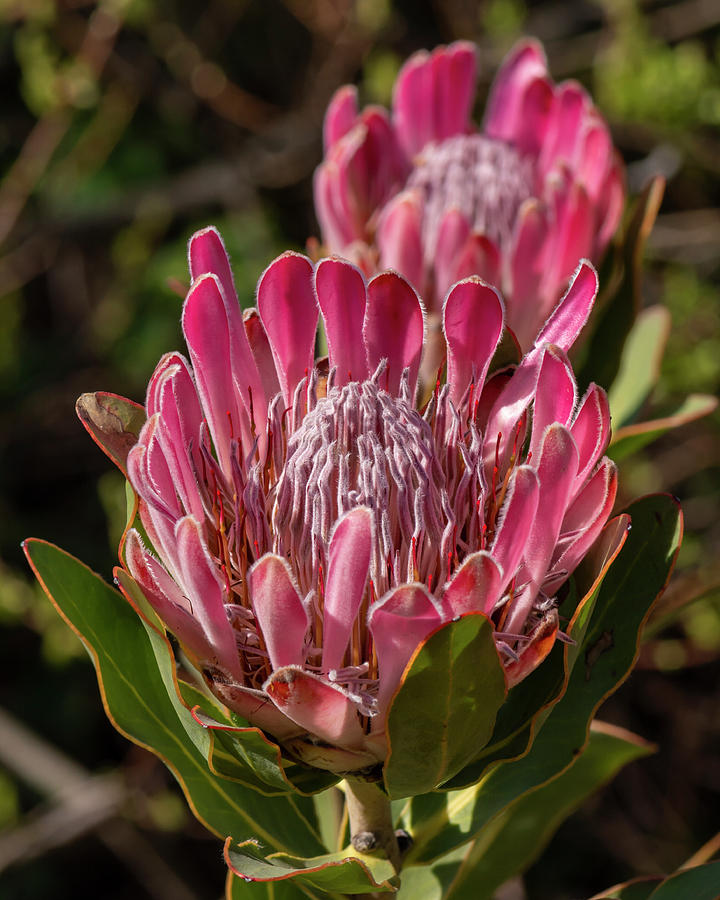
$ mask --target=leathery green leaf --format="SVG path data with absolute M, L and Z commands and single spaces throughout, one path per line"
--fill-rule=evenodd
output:
M 445 788 L 464 788 L 478 781 L 491 766 L 501 761 L 519 758 L 528 751 L 535 734 L 564 690 L 581 646 L 599 594 L 600 585 L 624 544 L 629 532 L 629 516 L 621 515 L 608 522 L 600 537 L 570 581 L 559 611 L 561 621 L 568 622 L 564 629 L 573 642 L 563 644 L 558 641 L 544 663 L 510 691 L 507 699 L 499 711 L 491 740 L 472 763 L 446 784 Z
M 37 540 L 25 542 L 26 555 L 41 584 L 60 614 L 85 644 L 95 665 L 104 706 L 113 725 L 129 739 L 151 751 L 163 760 L 176 777 L 193 812 L 202 823 L 219 836 L 253 834 L 274 850 L 313 856 L 324 849 L 317 827 L 314 804 L 310 798 L 292 796 L 269 799 L 248 788 L 213 775 L 197 744 L 202 743 L 204 730 L 197 724 L 161 676 L 156 655 L 143 622 L 125 599 L 81 562 L 53 545 Z
M 225 846 L 225 856 L 228 867 L 235 877 L 246 882 L 280 882 L 292 880 L 302 885 L 328 892 L 337 892 L 347 894 L 396 892 L 400 883 L 391 863 L 382 857 L 359 853 L 350 846 L 336 853 L 328 854 L 309 859 L 302 859 L 283 853 L 264 855 L 257 842 L 247 841 L 234 846 L 229 840 Z
M 519 798 L 474 838 L 443 900 L 490 900 L 498 887 L 511 877 L 523 871 L 535 861 L 560 825 L 589 796 L 613 777 L 625 765 L 653 751 L 652 747 L 634 735 L 601 723 L 593 723 L 587 747 L 573 763 L 558 777 L 534 791 Z
M 691 900 L 716 900 L 720 895 L 720 861 L 715 861 L 683 869 L 665 878 L 660 877 L 637 879 L 610 888 L 594 896 L 591 900 Z
M 250 883 L 228 871 L 225 893 L 226 900 L 330 900 L 334 895 L 324 892 L 319 892 L 306 885 L 302 885 L 295 881 L 269 882 Z
M 384 773 L 386 788 L 392 799 L 414 795 L 435 789 L 465 766 L 488 741 L 492 733 L 497 712 L 506 697 L 505 675 L 495 645 L 490 621 L 480 613 L 469 613 L 437 629 L 416 650 L 405 671 L 401 685 L 390 707 L 387 727 L 389 751 Z
M 657 885 L 663 881 L 662 877 L 654 877 L 646 878 L 642 878 L 634 879 L 626 883 L 617 885 L 595 896 L 590 900 L 648 900 Z
M 607 452 L 616 462 L 634 453 L 667 431 L 684 425 L 710 414 L 718 406 L 718 398 L 704 394 L 691 394 L 684 399 L 678 408 L 667 415 L 621 427 L 614 435 Z
M 608 396 L 614 429 L 631 421 L 649 395 L 656 383 L 659 376 L 662 358 L 671 327 L 670 314 L 665 307 L 655 306 L 642 310 L 639 314 L 627 338 L 621 359 L 618 374 L 609 391 Z
M 667 495 L 654 495 L 637 500 L 628 509 L 633 525 L 623 549 L 603 580 L 584 639 L 575 651 L 576 659 L 565 694 L 552 709 L 528 753 L 520 759 L 501 763 L 492 769 L 473 787 L 448 793 L 446 797 L 427 795 L 413 798 L 405 822 L 415 841 L 406 861 L 408 865 L 431 862 L 471 839 L 494 818 L 518 798 L 555 778 L 578 757 L 586 743 L 590 721 L 599 705 L 626 677 L 637 655 L 640 630 L 656 598 L 667 583 L 682 538 L 682 515 L 677 502 Z

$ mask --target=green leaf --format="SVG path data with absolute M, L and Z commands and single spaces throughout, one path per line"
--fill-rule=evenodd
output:
M 558 641 L 546 660 L 529 676 L 511 690 L 505 703 L 499 711 L 491 740 L 472 763 L 446 784 L 446 788 L 464 788 L 478 781 L 491 765 L 504 760 L 521 758 L 528 750 L 535 734 L 564 690 L 581 646 L 599 594 L 600 585 L 624 544 L 629 532 L 629 517 L 624 514 L 607 523 L 599 538 L 569 582 L 566 596 L 559 609 L 560 620 L 569 622 L 564 629 L 573 642 L 564 644 Z
M 607 394 L 614 428 L 618 428 L 631 421 L 640 409 L 658 380 L 663 355 L 671 327 L 670 313 L 665 307 L 656 306 L 641 310 L 626 340 L 621 359 L 618 374 Z
M 665 181 L 661 176 L 656 176 L 637 200 L 621 242 L 618 261 L 611 278 L 602 280 L 601 285 L 610 283 L 612 295 L 610 299 L 597 307 L 597 323 L 588 343 L 584 361 L 578 375 L 579 385 L 588 385 L 592 380 L 602 385 L 612 384 L 617 374 L 625 340 L 640 309 L 640 287 L 642 271 L 642 260 L 645 244 L 657 216 L 664 191 Z
M 581 755 L 560 776 L 537 790 L 521 797 L 476 836 L 443 900 L 489 900 L 505 881 L 527 869 L 541 853 L 561 823 L 594 792 L 613 777 L 623 766 L 651 752 L 653 748 L 634 735 L 601 723 L 593 723 L 589 743 Z
M 665 878 L 659 877 L 636 879 L 613 887 L 594 896 L 591 900 L 691 900 L 716 900 L 720 895 L 720 861 L 715 861 L 703 865 L 681 870 Z
M 493 637 L 492 623 L 482 614 L 470 613 L 436 630 L 416 650 L 406 669 L 402 683 L 390 707 L 387 727 L 389 751 L 384 770 L 386 789 L 393 799 L 419 794 L 437 787 L 461 770 L 489 740 L 494 726 L 496 714 L 506 695 L 505 678 Z
M 127 476 L 126 466 L 127 456 L 131 448 L 137 443 L 140 431 L 146 419 L 144 407 L 128 399 L 106 392 L 84 393 L 76 403 L 76 412 L 82 423 L 92 438 L 118 468 Z
M 682 533 L 682 516 L 678 504 L 668 495 L 655 495 L 639 499 L 628 508 L 633 527 L 621 552 L 603 580 L 584 640 L 575 650 L 576 661 L 564 696 L 552 709 L 527 755 L 518 760 L 501 763 L 494 768 L 474 787 L 449 793 L 445 798 L 425 795 L 412 799 L 406 825 L 416 841 L 407 858 L 408 863 L 430 862 L 469 840 L 519 797 L 556 777 L 578 757 L 587 741 L 589 724 L 600 704 L 624 680 L 637 655 L 640 630 L 656 598 L 666 585 L 679 547 Z
M 711 413 L 717 408 L 718 398 L 704 394 L 690 394 L 675 411 L 665 416 L 625 426 L 619 429 L 614 435 L 607 453 L 617 462 L 634 453 L 667 431 L 682 426 Z
M 385 858 L 359 853 L 350 846 L 336 853 L 326 854 L 310 859 L 302 859 L 283 853 L 264 855 L 256 841 L 246 841 L 233 847 L 228 840 L 225 847 L 225 856 L 228 867 L 238 879 L 249 881 L 273 881 L 278 882 L 293 880 L 302 885 L 328 892 L 337 892 L 346 894 L 396 892 L 399 882 L 392 864 Z
M 716 900 L 720 894 L 720 860 L 682 871 L 670 876 L 650 894 L 649 900 L 694 900 Z
M 430 865 L 413 866 L 403 869 L 400 889 L 397 895 L 398 900 L 444 900 L 446 893 L 449 889 L 467 852 L 467 847 L 460 847 Z
M 244 879 L 236 877 L 232 872 L 228 870 L 225 894 L 226 900 L 309 900 L 327 900 L 332 896 L 324 892 L 318 892 L 306 886 L 301 885 L 292 880 L 277 882 L 268 882 L 248 883 Z
M 648 900 L 656 886 L 662 881 L 662 877 L 652 877 L 648 878 L 640 878 L 615 886 L 600 894 L 594 896 L 591 900 Z
M 150 640 L 155 631 L 145 625 L 124 598 L 78 560 L 53 545 L 35 539 L 25 542 L 25 553 L 39 581 L 61 615 L 87 647 L 95 665 L 104 706 L 113 725 L 129 739 L 158 755 L 174 773 L 195 816 L 217 836 L 254 834 L 272 849 L 313 856 L 323 850 L 312 799 L 292 796 L 269 799 L 248 788 L 213 775 L 200 748 L 208 743 L 208 735 L 181 703 L 176 690 L 168 688 L 168 672 L 161 674 L 157 664 L 169 667 L 166 653 Z

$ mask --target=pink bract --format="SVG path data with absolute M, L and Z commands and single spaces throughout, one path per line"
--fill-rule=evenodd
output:
M 489 95 L 482 130 L 475 129 L 470 117 L 475 96 L 477 49 L 466 41 L 415 54 L 405 63 L 395 83 L 392 112 L 373 106 L 359 112 L 355 87 L 345 86 L 336 93 L 327 110 L 324 129 L 325 159 L 315 172 L 315 205 L 325 247 L 356 262 L 369 275 L 380 269 L 395 269 L 409 279 L 434 312 L 439 313 L 446 293 L 456 281 L 474 274 L 501 288 L 507 304 L 507 322 L 526 351 L 560 297 L 581 258 L 599 259 L 618 225 L 624 202 L 624 173 L 605 122 L 584 89 L 575 82 L 552 83 L 541 46 L 531 39 L 516 44 L 501 66 Z
M 559 630 L 555 594 L 598 536 L 612 508 L 616 487 L 616 467 L 602 455 L 611 432 L 606 395 L 593 384 L 580 400 L 567 354 L 590 313 L 597 289 L 596 273 L 587 262 L 579 267 L 565 296 L 517 368 L 492 371 L 492 360 L 504 327 L 504 305 L 497 291 L 475 277 L 457 283 L 448 294 L 442 315 L 448 374 L 420 410 L 415 402 L 425 340 L 425 312 L 420 298 L 401 275 L 383 272 L 369 281 L 350 263 L 333 257 L 316 263 L 290 252 L 270 264 L 257 285 L 257 310 L 240 311 L 223 242 L 213 228 L 194 235 L 189 250 L 192 283 L 181 317 L 191 360 L 172 352 L 161 359 L 147 388 L 147 421 L 127 461 L 130 480 L 140 499 L 140 517 L 154 554 L 133 529 L 125 541 L 126 565 L 156 611 L 202 673 L 209 687 L 227 706 L 274 737 L 296 758 L 340 773 L 373 767 L 385 757 L 385 717 L 406 665 L 420 642 L 446 622 L 471 611 L 489 616 L 509 687 L 542 662 Z M 321 316 L 330 357 L 315 360 L 314 347 Z

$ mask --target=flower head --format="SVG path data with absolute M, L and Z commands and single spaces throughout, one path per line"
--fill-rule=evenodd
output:
M 189 253 L 192 283 L 181 318 L 191 360 L 173 352 L 161 359 L 147 389 L 147 421 L 128 458 L 128 475 L 141 501 L 140 515 L 154 555 L 134 529 L 126 536 L 125 555 L 130 572 L 214 692 L 226 705 L 276 738 L 294 757 L 340 773 L 370 767 L 384 759 L 386 714 L 411 654 L 430 633 L 457 616 L 476 611 L 490 617 L 509 686 L 521 679 L 547 655 L 559 628 L 554 596 L 603 528 L 614 501 L 616 474 L 612 462 L 601 456 L 610 436 L 606 394 L 593 384 L 580 402 L 567 353 L 589 314 L 597 289 L 595 272 L 583 263 L 567 293 L 517 368 L 492 371 L 492 360 L 504 327 L 504 304 L 496 291 L 475 277 L 460 282 L 449 292 L 442 312 L 448 374 L 421 409 L 415 403 L 425 336 L 424 307 L 412 287 L 396 273 L 381 273 L 368 282 L 354 265 L 332 257 L 313 265 L 307 257 L 288 252 L 270 264 L 258 283 L 257 310 L 240 311 L 225 250 L 217 232 L 208 228 L 192 237 Z M 313 358 L 319 316 L 327 333 L 328 359 Z
M 552 83 L 541 46 L 528 39 L 516 45 L 502 65 L 490 93 L 482 130 L 476 130 L 470 119 L 475 94 L 476 49 L 465 41 L 414 55 L 405 63 L 395 83 L 392 113 L 375 106 L 359 112 L 355 87 L 345 86 L 336 93 L 327 111 L 324 130 L 325 158 L 315 175 L 315 205 L 326 247 L 353 260 L 368 273 L 392 267 L 407 277 L 437 314 L 451 284 L 474 273 L 502 289 L 507 305 L 507 320 L 524 350 L 529 348 L 582 257 L 599 258 L 618 225 L 624 201 L 623 168 L 613 149 L 607 126 L 583 88 L 575 82 Z

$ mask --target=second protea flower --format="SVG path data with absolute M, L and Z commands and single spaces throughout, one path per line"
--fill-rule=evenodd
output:
M 134 529 L 127 534 L 125 556 L 130 573 L 222 703 L 272 736 L 296 759 L 340 773 L 371 769 L 386 757 L 386 717 L 405 668 L 418 645 L 446 622 L 471 611 L 489 616 L 509 687 L 524 677 L 547 655 L 559 630 L 555 595 L 598 535 L 614 505 L 616 469 L 602 454 L 610 436 L 606 394 L 593 384 L 580 400 L 566 354 L 588 317 L 597 289 L 595 273 L 586 263 L 579 268 L 569 290 L 517 368 L 492 371 L 492 360 L 505 324 L 500 294 L 475 277 L 452 287 L 441 311 L 448 375 L 420 410 L 415 401 L 425 336 L 424 307 L 407 280 L 386 272 L 368 282 L 351 263 L 329 258 L 316 264 L 291 252 L 274 261 L 259 280 L 256 309 L 241 314 L 225 249 L 217 233 L 209 228 L 192 238 L 189 254 L 192 283 L 182 314 L 190 360 L 175 352 L 162 358 L 147 388 L 147 421 L 128 459 L 129 478 L 140 499 L 140 516 L 154 553 Z M 313 358 L 319 316 L 327 335 L 328 359 Z
M 599 260 L 619 222 L 624 202 L 624 175 L 606 124 L 582 87 L 574 82 L 552 83 L 541 46 L 527 39 L 513 49 L 500 68 L 489 96 L 482 129 L 477 131 L 471 120 L 476 78 L 476 47 L 464 42 L 413 55 L 403 67 L 394 86 L 392 114 L 376 106 L 359 112 L 355 87 L 345 86 L 336 93 L 327 111 L 324 130 L 325 158 L 315 175 L 315 206 L 326 248 L 356 261 L 368 274 L 390 267 L 404 274 L 438 315 L 449 286 L 473 273 L 502 289 L 507 305 L 507 322 L 526 351 L 558 300 L 581 257 Z

